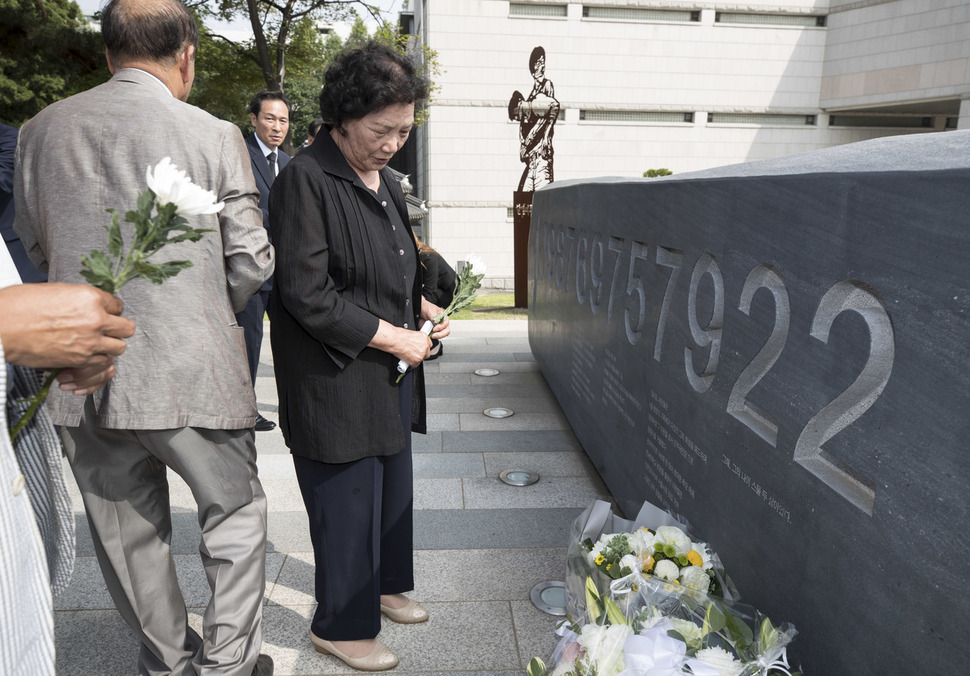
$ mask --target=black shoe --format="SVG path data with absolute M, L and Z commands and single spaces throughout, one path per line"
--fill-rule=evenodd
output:
M 259 654 L 256 664 L 252 673 L 252 676 L 273 676 L 274 670 L 274 664 L 272 658 L 265 654 Z
M 277 427 L 276 423 L 272 421 L 267 419 L 258 413 L 256 417 L 255 428 L 256 431 L 271 431 Z

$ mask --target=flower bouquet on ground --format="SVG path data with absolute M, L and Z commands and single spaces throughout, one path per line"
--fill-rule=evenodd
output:
M 442 322 L 444 318 L 464 308 L 473 302 L 481 286 L 481 282 L 486 273 L 486 267 L 482 259 L 475 255 L 469 255 L 457 279 L 455 292 L 451 303 L 440 313 L 430 320 L 426 320 L 419 330 L 428 335 L 432 332 L 433 326 Z M 397 371 L 401 374 L 397 379 L 398 384 L 409 367 L 405 360 L 398 360 Z
M 726 575 L 718 557 L 705 543 L 696 541 L 689 536 L 690 528 L 684 520 L 645 501 L 634 521 L 622 519 L 613 514 L 608 503 L 596 500 L 573 524 L 567 556 L 567 609 L 573 617 L 581 617 L 584 610 L 586 581 L 591 580 L 601 595 L 607 594 L 616 581 L 632 575 L 655 576 L 666 582 L 681 585 L 686 589 L 735 600 L 738 594 Z
M 636 576 L 630 576 L 610 594 L 601 596 L 590 577 L 585 585 L 586 623 L 579 625 L 567 621 L 557 631 L 562 637 L 552 657 L 552 671 L 540 658 L 533 658 L 528 668 L 529 676 L 678 676 L 685 674 L 696 676 L 794 676 L 787 662 L 787 646 L 797 633 L 789 623 L 776 627 L 768 618 L 751 607 L 698 593 L 685 594 L 681 587 L 652 576 L 633 582 Z

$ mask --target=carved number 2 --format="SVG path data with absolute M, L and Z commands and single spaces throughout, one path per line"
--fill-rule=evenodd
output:
M 828 342 L 830 329 L 836 317 L 844 311 L 855 311 L 863 317 L 868 325 L 870 337 L 870 352 L 866 363 L 856 380 L 844 391 L 810 420 L 800 434 L 795 446 L 794 460 L 868 515 L 873 515 L 875 491 L 873 483 L 843 463 L 836 461 L 823 450 L 822 446 L 836 434 L 851 424 L 870 408 L 881 393 L 889 379 L 894 361 L 894 333 L 889 315 L 880 300 L 870 291 L 855 281 L 842 281 L 830 288 L 822 298 L 813 321 L 811 335 L 824 343 Z
M 758 289 L 765 288 L 773 294 L 775 306 L 775 319 L 772 331 L 763 347 L 742 372 L 729 395 L 727 412 L 752 430 L 772 446 L 777 446 L 778 425 L 775 420 L 746 399 L 747 395 L 773 366 L 782 352 L 789 332 L 790 312 L 789 296 L 782 278 L 774 268 L 765 264 L 758 264 L 748 275 L 741 294 L 739 309 L 748 316 L 753 297 Z

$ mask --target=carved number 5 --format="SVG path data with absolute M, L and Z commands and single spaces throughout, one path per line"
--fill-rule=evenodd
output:
M 828 440 L 851 424 L 870 408 L 886 386 L 894 364 L 894 334 L 890 317 L 881 301 L 860 283 L 850 280 L 837 283 L 827 291 L 821 300 L 813 321 L 811 335 L 824 343 L 828 342 L 830 329 L 836 317 L 844 311 L 855 311 L 863 317 L 868 325 L 870 337 L 870 352 L 866 363 L 856 380 L 844 391 L 810 420 L 800 434 L 795 446 L 794 460 L 868 515 L 873 515 L 875 491 L 873 482 L 827 454 L 822 447 Z

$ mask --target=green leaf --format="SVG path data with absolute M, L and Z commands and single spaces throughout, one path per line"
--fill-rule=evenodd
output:
M 143 278 L 155 284 L 161 284 L 165 279 L 175 276 L 184 269 L 194 265 L 189 261 L 172 261 L 159 264 L 154 264 L 141 260 L 134 264 L 131 278 Z
M 139 194 L 137 202 L 137 210 L 147 218 L 149 218 L 155 201 L 156 195 L 151 189 L 147 189 Z
M 705 635 L 711 632 L 720 632 L 726 626 L 726 617 L 724 611 L 714 603 L 708 605 L 705 615 L 703 631 Z
M 730 613 L 726 614 L 726 630 L 732 639 L 737 650 L 746 650 L 753 640 L 753 633 L 750 627 L 744 622 Z
M 760 629 L 760 643 L 762 651 L 769 651 L 778 639 L 778 633 L 772 624 L 769 618 L 766 617 L 761 624 Z
M 112 262 L 104 252 L 96 250 L 92 250 L 88 256 L 82 256 L 81 261 L 82 268 L 81 275 L 92 285 L 107 292 L 112 293 L 116 292 L 112 271 Z
M 528 676 L 547 676 L 548 671 L 544 661 L 537 657 L 533 657 L 530 661 L 527 667 L 527 672 Z
M 616 625 L 626 624 L 626 620 L 624 614 L 612 600 L 608 598 L 604 599 L 607 618 L 608 618 L 611 624 Z
M 118 211 L 113 209 L 106 210 L 112 214 L 110 224 L 107 228 L 108 236 L 108 250 L 110 254 L 116 258 L 120 257 L 123 249 L 123 239 L 120 227 L 120 215 Z
M 587 577 L 585 587 L 585 591 L 587 612 L 591 622 L 595 622 L 602 612 L 600 601 L 600 596 L 591 577 Z

